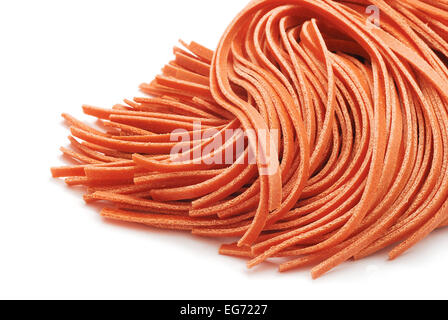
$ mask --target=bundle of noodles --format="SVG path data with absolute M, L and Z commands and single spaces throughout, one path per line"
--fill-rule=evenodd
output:
M 436 229 L 448 224 L 448 117 L 448 71 L 446 63 L 448 55 L 448 0 L 358 0 L 342 1 L 320 0 L 258 0 L 250 2 L 225 31 L 215 52 L 193 42 L 174 49 L 175 58 L 152 83 L 141 85 L 141 90 L 149 96 L 104 109 L 88 106 L 83 107 L 85 114 L 98 118 L 102 128 L 93 128 L 67 115 L 63 115 L 70 125 L 72 150 L 61 148 L 64 154 L 78 161 L 79 165 L 52 169 L 53 177 L 65 177 L 67 184 L 87 186 L 86 202 L 105 201 L 110 204 L 100 212 L 104 217 L 161 228 L 192 231 L 197 236 L 239 239 L 234 243 L 221 246 L 220 254 L 249 258 L 248 266 L 253 267 L 271 258 L 282 257 L 287 260 L 278 268 L 283 271 L 313 265 L 312 276 L 317 278 L 348 259 L 361 259 L 393 244 L 390 259 L 396 258 Z M 253 152 L 256 156 L 255 161 L 246 161 Z M 178 158 L 173 158 L 173 149 L 179 149 Z M 243 140 L 241 152 L 233 152 Z M 173 139 L 173 130 L 182 141 Z

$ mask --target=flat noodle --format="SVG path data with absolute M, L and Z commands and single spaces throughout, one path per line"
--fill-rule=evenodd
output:
M 289 260 L 279 265 L 280 272 L 311 266 L 313 278 L 318 278 L 349 259 L 362 259 L 396 243 L 389 255 L 390 260 L 397 258 L 435 230 L 448 225 L 448 98 L 448 27 L 448 5 L 444 2 L 424 0 L 254 0 L 229 24 L 215 52 L 193 41 L 174 48 L 175 57 L 152 82 L 139 86 L 149 97 L 128 100 L 109 109 L 83 106 L 84 113 L 100 120 L 104 127 L 113 129 L 113 133 L 94 128 L 68 115 L 62 114 L 70 126 L 72 150 L 61 148 L 63 153 L 81 164 L 51 169 L 53 177 L 66 178 L 67 185 L 87 185 L 86 202 L 104 201 L 116 206 L 103 209 L 101 213 L 106 218 L 142 224 L 157 228 L 187 231 L 199 236 L 223 238 L 234 237 L 239 241 L 221 247 L 220 254 L 249 259 L 248 268 L 280 256 Z M 372 25 L 371 11 L 376 8 L 379 14 L 379 26 Z

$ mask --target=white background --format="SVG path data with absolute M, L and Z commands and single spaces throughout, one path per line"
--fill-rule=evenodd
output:
M 126 1 L 19 1 L 0 1 L 0 132 L 1 136 L 0 269 L 0 298 L 51 298 L 190 299 L 234 299 L 423 298 L 447 298 L 448 234 L 446 229 L 438 231 L 397 261 L 387 262 L 386 252 L 356 263 L 347 263 L 317 281 L 311 281 L 308 270 L 278 274 L 274 265 L 268 264 L 250 271 L 245 269 L 245 261 L 217 255 L 219 241 L 199 239 L 188 234 L 153 230 L 149 228 L 105 221 L 98 214 L 98 209 L 84 204 L 80 190 L 67 188 L 62 181 L 51 179 L 49 167 L 63 164 L 58 147 L 67 144 L 68 131 L 61 120 L 60 113 L 67 112 L 82 117 L 80 108 L 83 103 L 106 107 L 138 95 L 137 86 L 142 82 L 149 82 L 172 57 L 172 48 L 179 38 L 194 40 L 213 48 L 227 25 L 240 9 L 247 3 L 243 0 L 219 1 L 202 0 Z

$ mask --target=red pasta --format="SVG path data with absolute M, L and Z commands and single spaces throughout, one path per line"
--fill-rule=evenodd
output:
M 101 212 L 103 217 L 160 228 L 189 231 L 198 236 L 222 238 L 234 237 L 236 242 L 221 246 L 220 254 L 249 259 L 247 267 L 253 267 L 271 258 L 281 257 L 287 260 L 278 266 L 281 272 L 312 266 L 312 278 L 317 278 L 349 259 L 362 259 L 394 244 L 388 258 L 395 259 L 434 231 L 448 224 L 448 104 L 448 30 L 444 27 L 448 19 L 448 5 L 442 1 L 418 0 L 283 0 L 254 0 L 228 26 L 215 51 L 193 42 L 174 49 L 175 57 L 152 82 L 139 86 L 149 97 L 128 100 L 109 109 L 83 106 L 84 113 L 99 119 L 107 131 L 89 126 L 68 115 L 63 115 L 70 127 L 72 149 L 62 148 L 62 152 L 80 164 L 52 169 L 54 178 L 66 178 L 67 185 L 87 185 L 86 202 L 105 201 L 110 204 Z

